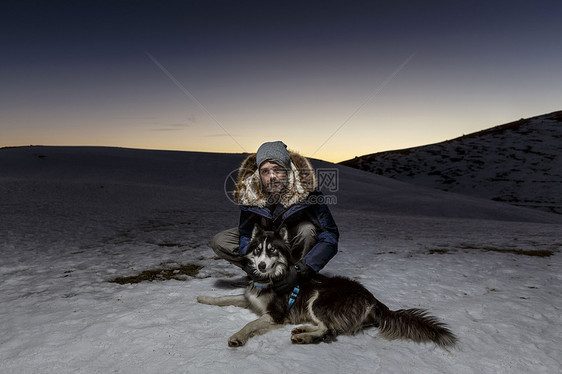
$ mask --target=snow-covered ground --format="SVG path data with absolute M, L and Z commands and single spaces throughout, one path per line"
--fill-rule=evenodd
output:
M 459 337 L 458 347 L 450 351 L 408 341 L 388 341 L 377 337 L 377 329 L 370 329 L 355 336 L 341 336 L 331 344 L 303 346 L 290 344 L 290 326 L 251 339 L 244 348 L 228 348 L 227 337 L 256 317 L 249 311 L 233 307 L 221 308 L 196 303 L 196 295 L 240 294 L 241 271 L 216 258 L 206 244 L 215 232 L 236 225 L 239 211 L 224 194 L 224 181 L 245 156 L 179 152 L 166 152 L 103 148 L 26 147 L 0 150 L 0 373 L 335 373 L 346 372 L 414 373 L 559 373 L 562 365 L 562 297 L 559 289 L 562 279 L 562 216 L 414 186 L 338 165 L 339 190 L 332 211 L 341 231 L 340 251 L 322 272 L 343 275 L 358 279 L 391 308 L 422 307 L 446 322 Z M 135 276 L 146 270 L 177 268 L 192 263 L 203 267 L 195 277 L 177 275 L 177 279 L 126 284 L 110 283 L 117 277 Z M 334 168 L 331 164 L 316 162 L 317 167 Z

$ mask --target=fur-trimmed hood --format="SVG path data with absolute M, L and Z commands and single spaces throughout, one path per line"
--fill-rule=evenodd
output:
M 281 197 L 280 202 L 285 208 L 303 201 L 309 194 L 315 190 L 317 186 L 315 173 L 310 161 L 303 156 L 295 152 L 289 151 L 291 158 L 291 170 L 287 170 L 288 184 L 287 191 Z M 257 206 L 262 208 L 266 206 L 268 198 L 267 192 L 262 188 L 262 184 L 256 160 L 256 154 L 252 153 L 242 163 L 239 169 L 236 187 L 234 193 L 234 199 L 238 204 L 246 206 Z

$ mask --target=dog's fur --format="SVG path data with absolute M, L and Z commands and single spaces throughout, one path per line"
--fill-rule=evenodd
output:
M 223 306 L 232 305 L 251 309 L 260 316 L 229 338 L 228 345 L 232 347 L 243 346 L 251 336 L 265 333 L 286 324 L 312 323 L 313 325 L 301 326 L 292 330 L 291 342 L 298 344 L 314 343 L 333 341 L 338 334 L 353 334 L 366 327 L 378 327 L 382 336 L 389 339 L 405 338 L 418 342 L 433 342 L 444 348 L 452 346 L 456 343 L 456 337 L 444 324 L 420 309 L 411 309 L 392 311 L 385 305 L 379 301 L 365 288 L 357 282 L 343 277 L 329 277 L 317 275 L 312 279 L 300 284 L 300 291 L 292 307 L 288 305 L 291 290 L 278 294 L 270 287 L 277 281 L 285 277 L 289 269 L 289 245 L 287 229 L 283 227 L 278 232 L 266 232 L 256 225 L 247 254 L 243 259 L 253 266 L 255 278 L 261 281 L 250 282 L 244 295 L 216 297 L 198 296 L 197 301 L 204 304 Z

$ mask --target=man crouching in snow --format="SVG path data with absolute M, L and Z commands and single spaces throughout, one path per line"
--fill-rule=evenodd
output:
M 239 227 L 226 230 L 219 233 L 212 239 L 210 245 L 217 255 L 244 270 L 253 278 L 253 271 L 243 265 L 242 258 L 246 253 L 254 225 L 257 224 L 267 231 L 274 231 L 285 225 L 288 229 L 291 248 L 291 267 L 287 277 L 273 286 L 276 291 L 283 292 L 308 279 L 321 270 L 336 253 L 339 235 L 337 226 L 327 205 L 319 203 L 322 193 L 316 190 L 317 185 L 314 171 L 308 159 L 295 152 L 289 152 L 286 145 L 280 141 L 263 143 L 255 154 L 250 154 L 243 162 L 239 170 L 234 197 L 241 210 Z

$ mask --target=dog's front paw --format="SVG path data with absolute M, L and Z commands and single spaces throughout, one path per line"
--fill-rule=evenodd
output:
M 298 327 L 293 329 L 292 328 L 291 335 L 295 335 L 304 333 L 308 331 L 304 326 L 300 326 L 302 327 Z
M 240 347 L 244 345 L 246 343 L 247 339 L 246 339 L 241 336 L 237 334 L 231 336 L 228 341 L 228 346 L 231 347 Z
M 294 344 L 308 344 L 312 342 L 311 337 L 305 334 L 293 334 L 291 337 L 291 342 Z

